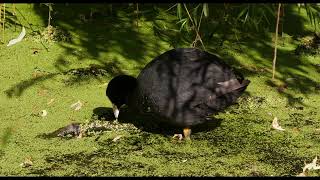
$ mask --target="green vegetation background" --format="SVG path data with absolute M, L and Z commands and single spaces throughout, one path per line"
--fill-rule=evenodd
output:
M 144 130 L 139 127 L 108 130 L 81 138 L 70 138 L 50 137 L 45 135 L 73 122 L 85 123 L 99 121 L 95 115 L 98 110 L 110 111 L 111 105 L 105 94 L 106 85 L 112 77 L 123 73 L 136 76 L 147 63 L 160 54 L 175 47 L 189 47 L 194 39 L 194 34 L 186 37 L 173 29 L 178 27 L 176 14 L 168 12 L 160 6 L 155 8 L 150 5 L 141 6 L 141 14 L 138 20 L 131 6 L 124 6 L 116 11 L 95 4 L 91 6 L 109 14 L 104 16 L 98 13 L 90 19 L 89 5 L 63 4 L 54 5 L 51 22 L 52 27 L 61 29 L 60 41 L 54 43 L 50 37 L 51 33 L 46 30 L 48 15 L 47 7 L 36 4 L 16 4 L 15 15 L 11 3 L 7 7 L 5 41 L 0 47 L 0 103 L 0 139 L 0 176 L 7 176 L 161 176 L 295 176 L 302 172 L 304 162 L 309 163 L 320 153 L 320 136 L 319 91 L 317 87 L 320 80 L 320 59 L 318 55 L 303 54 L 297 56 L 294 51 L 301 43 L 301 37 L 311 35 L 313 29 L 303 8 L 299 14 L 295 5 L 288 5 L 285 10 L 284 33 L 279 42 L 277 64 L 277 84 L 270 81 L 272 68 L 274 23 L 270 25 L 269 33 L 255 33 L 255 31 L 236 31 L 227 28 L 222 24 L 212 23 L 212 27 L 203 27 L 203 39 L 208 51 L 219 55 L 229 64 L 243 73 L 251 82 L 245 94 L 239 99 L 239 103 L 216 115 L 212 127 L 192 132 L 192 142 L 171 140 L 172 132 L 166 133 Z M 22 24 L 26 29 L 26 35 L 22 42 L 6 47 L 7 42 L 20 34 Z M 286 131 L 278 131 L 270 128 L 274 117 L 278 118 L 281 126 Z M 75 111 L 69 106 L 79 100 L 85 104 L 79 111 Z M 134 121 L 144 121 L 138 118 L 129 116 L 124 123 L 130 124 L 130 117 Z M 33 165 L 26 167 L 20 165 L 29 158 Z M 49 113 L 44 118 L 38 115 L 43 109 Z M 279 86 L 285 83 L 288 87 L 279 92 Z M 309 175 L 319 175 L 319 170 L 309 172 Z M 111 141 L 120 134 L 121 138 L 117 141 Z

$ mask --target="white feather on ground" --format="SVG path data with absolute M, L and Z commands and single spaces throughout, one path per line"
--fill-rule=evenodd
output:
M 9 41 L 9 44 L 8 42 L 7 46 L 11 46 L 21 41 L 22 41 L 22 40 L 26 34 L 26 31 L 24 27 L 22 27 L 22 31 L 18 37 Z
M 275 117 L 272 123 L 272 126 L 274 129 L 283 131 L 286 129 L 284 129 L 280 126 L 278 122 L 278 118 L 276 117 Z

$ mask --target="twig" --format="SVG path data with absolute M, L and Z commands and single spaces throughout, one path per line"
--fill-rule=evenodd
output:
M 196 26 L 192 19 L 190 14 L 185 4 L 184 3 L 184 7 L 186 10 L 190 20 L 193 25 L 194 28 L 196 32 L 196 38 L 194 42 L 191 44 L 194 44 L 198 39 L 200 41 L 202 45 L 204 50 L 205 50 L 205 47 L 201 38 L 198 31 Z
M 49 6 L 48 9 L 49 7 L 48 20 L 48 28 L 50 26 L 51 14 L 51 10 Z M 49 5 L 50 7 L 50 4 Z
M 272 76 L 272 80 L 274 80 L 275 72 L 276 59 L 277 55 L 277 49 L 278 33 L 279 21 L 280 17 L 280 13 L 281 3 L 279 3 L 278 7 L 277 22 L 276 26 L 275 41 L 274 55 L 273 62 Z

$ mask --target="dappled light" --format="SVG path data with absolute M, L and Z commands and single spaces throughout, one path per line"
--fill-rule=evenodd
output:
M 239 3 L 152 3 L 117 3 L 113 4 L 103 3 L 0 3 L 0 100 L 1 104 L 0 151 L 0 175 L 5 176 L 319 176 L 320 138 L 320 36 L 319 31 L 320 5 L 305 3 L 281 3 L 281 10 L 279 4 Z M 121 84 L 114 94 L 125 92 L 133 95 L 122 97 L 121 101 L 131 102 L 120 107 L 119 115 L 115 113 L 114 103 L 106 91 L 111 80 L 118 75 L 127 75 L 139 80 L 139 73 L 145 96 L 141 95 L 143 90 L 130 87 L 130 81 Z M 194 48 L 214 55 L 209 57 L 185 53 L 163 56 L 163 53 L 181 48 Z M 217 68 L 212 64 L 218 59 L 231 67 L 235 74 L 219 72 L 230 68 Z M 165 63 L 150 70 L 145 70 L 155 58 Z M 273 60 L 276 38 L 277 44 L 275 75 L 273 80 Z M 190 126 L 191 141 L 184 139 L 185 126 Z M 275 34 L 278 13 L 280 20 L 277 39 Z M 191 61 L 190 66 L 184 67 L 186 59 Z M 169 124 L 174 116 L 176 122 Z M 227 93 L 220 96 L 223 89 Z

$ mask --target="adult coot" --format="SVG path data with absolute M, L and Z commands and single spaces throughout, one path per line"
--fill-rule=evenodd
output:
M 235 71 L 218 57 L 210 53 L 193 48 L 178 48 L 166 52 L 157 57 L 148 64 L 142 70 L 137 78 L 126 75 L 121 75 L 114 78 L 109 82 L 106 93 L 113 105 L 114 114 L 117 120 L 120 107 L 125 104 L 132 110 L 138 113 L 151 113 L 155 116 L 155 121 L 160 121 L 183 128 L 184 137 L 189 140 L 191 132 L 191 127 L 205 122 L 209 116 L 222 110 L 235 102 L 238 97 L 242 94 L 250 82 L 249 80 L 245 80 L 241 74 Z

